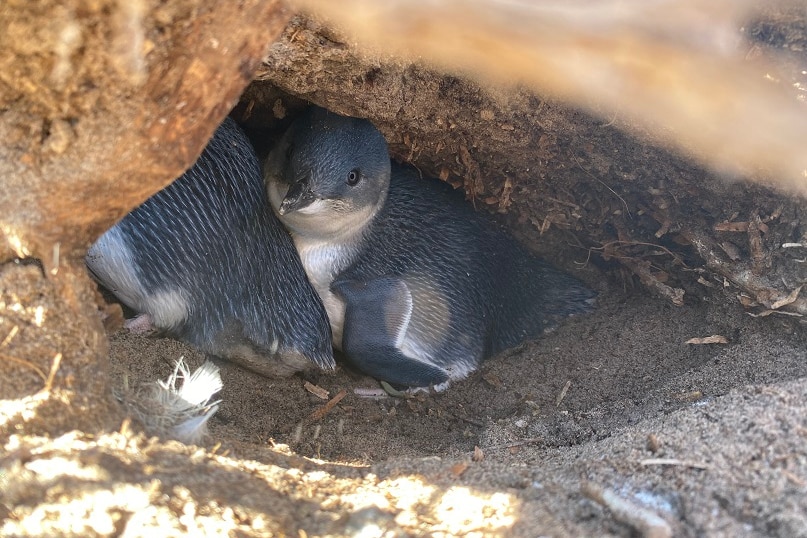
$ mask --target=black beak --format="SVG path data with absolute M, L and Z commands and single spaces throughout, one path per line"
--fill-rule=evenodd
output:
M 284 215 L 289 212 L 300 210 L 308 206 L 314 202 L 316 198 L 306 181 L 299 181 L 292 184 L 280 205 L 278 211 L 280 215 Z

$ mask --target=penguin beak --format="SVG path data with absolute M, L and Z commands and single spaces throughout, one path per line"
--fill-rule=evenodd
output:
M 312 204 L 316 198 L 306 181 L 299 181 L 292 184 L 287 192 L 278 209 L 278 213 L 281 215 L 302 209 Z

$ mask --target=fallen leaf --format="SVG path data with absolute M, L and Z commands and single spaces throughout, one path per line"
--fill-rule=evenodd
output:
M 790 304 L 795 302 L 803 286 L 799 286 L 799 287 L 793 290 L 788 296 L 773 303 L 770 308 L 773 310 L 776 310 L 782 307 Z

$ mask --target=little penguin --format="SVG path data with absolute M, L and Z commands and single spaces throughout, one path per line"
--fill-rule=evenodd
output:
M 544 333 L 564 317 L 591 309 L 595 294 L 575 278 L 555 269 L 527 251 L 469 205 L 461 195 L 444 182 L 434 179 L 421 180 L 412 168 L 391 162 L 384 136 L 367 120 L 345 117 L 314 107 L 295 120 L 266 158 L 263 168 L 271 205 L 291 233 L 307 273 L 328 311 L 335 347 L 343 351 L 348 362 L 365 373 L 399 387 L 447 387 L 449 381 L 464 378 L 486 358 Z
M 100 237 L 90 248 L 84 261 L 95 278 L 129 308 L 147 315 L 154 327 L 213 356 L 228 359 L 262 375 L 282 376 L 314 366 L 327 370 L 335 369 L 330 328 L 323 304 L 307 278 L 290 235 L 277 218 L 269 204 L 258 157 L 246 135 L 234 121 L 228 117 L 218 129 L 194 165 L 179 178 L 143 203 Z

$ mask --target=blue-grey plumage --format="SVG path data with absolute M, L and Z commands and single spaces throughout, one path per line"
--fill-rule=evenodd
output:
M 461 195 L 439 180 L 420 180 L 412 169 L 391 163 L 383 136 L 366 120 L 346 118 L 315 107 L 294 122 L 264 163 L 264 173 L 272 205 L 291 232 L 310 280 L 322 297 L 330 319 L 335 345 L 342 348 L 349 362 L 370 375 L 403 386 L 428 386 L 467 376 L 484 359 L 500 351 L 539 336 L 565 316 L 590 310 L 595 294 L 575 278 L 557 270 L 531 254 L 467 204 Z
M 138 207 L 108 231 L 90 248 L 85 262 L 97 280 L 133 310 L 149 315 L 155 327 L 214 356 L 225 358 L 264 375 L 285 375 L 315 365 L 326 370 L 335 368 L 330 329 L 322 302 L 308 281 L 291 238 L 269 206 L 258 159 L 247 137 L 232 119 L 227 119 L 219 128 L 195 164 L 186 173 Z

